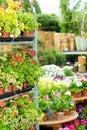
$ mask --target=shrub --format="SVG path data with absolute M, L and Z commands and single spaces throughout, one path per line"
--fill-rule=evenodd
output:
M 41 25 L 40 26 L 40 30 L 47 31 L 52 31 L 59 32 L 60 30 L 58 23 L 59 23 L 58 18 L 56 15 L 50 14 L 52 15 L 44 14 L 38 14 L 37 17 L 37 23 L 38 21 Z

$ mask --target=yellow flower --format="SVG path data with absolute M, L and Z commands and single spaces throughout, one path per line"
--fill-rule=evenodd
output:
M 14 2 L 13 0 L 6 0 L 8 4 L 8 7 L 14 9 L 18 9 L 20 4 L 18 1 Z

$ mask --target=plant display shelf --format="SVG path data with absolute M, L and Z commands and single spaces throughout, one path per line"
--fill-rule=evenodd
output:
M 82 102 L 86 100 L 87 100 L 87 96 L 80 96 L 82 97 L 74 98 L 75 102 L 75 109 L 76 111 L 76 107 L 77 103 Z
M 35 88 L 33 87 L 28 87 L 22 90 L 18 90 L 11 92 L 10 92 L 0 95 L 0 101 L 5 101 L 10 99 L 14 97 L 16 96 L 14 95 L 20 95 L 26 92 L 28 92 L 32 90 L 32 88 Z
M 6 42 L 7 43 L 8 42 L 19 42 L 24 41 L 22 42 L 29 41 L 33 41 L 34 39 L 34 37 L 18 37 L 16 38 L 0 38 L 0 45 L 2 42 L 2 44 Z M 11 43 L 11 44 L 12 44 L 13 43 Z
M 62 127 L 63 123 L 68 122 L 75 120 L 78 116 L 78 113 L 75 111 L 71 111 L 71 114 L 70 115 L 66 115 L 64 116 L 59 120 L 48 120 L 41 123 L 39 124 L 43 126 L 53 127 L 53 130 L 58 130 L 58 128 Z
M 87 51 L 63 51 L 61 52 L 67 55 L 68 55 L 72 54 L 73 56 L 73 54 L 78 55 L 82 54 L 80 55 L 85 54 L 87 54 Z

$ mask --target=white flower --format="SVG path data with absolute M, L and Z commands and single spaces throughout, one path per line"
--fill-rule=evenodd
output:
M 65 94 L 66 95 L 71 95 L 71 92 L 70 91 L 66 91 Z

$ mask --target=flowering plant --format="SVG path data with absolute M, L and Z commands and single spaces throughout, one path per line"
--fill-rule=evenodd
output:
M 63 127 L 65 128 L 62 127 L 57 130 L 71 130 L 67 127 Z
M 74 101 L 72 96 L 70 95 L 64 95 L 63 93 L 63 96 L 60 92 L 56 91 L 52 93 L 51 103 L 51 107 L 53 111 L 59 111 L 60 112 L 72 109 L 74 108 Z
M 57 66 L 52 64 L 53 65 L 46 65 L 42 66 L 43 71 L 44 69 L 44 73 L 43 77 L 64 77 L 65 75 L 63 71 L 60 67 Z
M 38 61 L 36 61 L 34 57 L 36 54 L 35 50 L 31 49 L 21 48 L 20 50 L 16 50 L 9 54 L 8 52 L 8 54 L 4 54 L 4 55 L 0 57 L 1 64 L 0 68 L 2 73 L 0 73 L 1 77 L 2 76 L 0 81 L 3 86 L 5 82 L 6 83 L 8 84 L 6 86 L 11 83 L 17 86 L 18 87 L 22 87 L 24 82 L 27 82 L 28 84 L 28 86 L 35 86 L 33 85 L 37 84 L 38 80 L 42 73 L 41 69 L 39 65 Z M 4 80 L 2 79 L 3 75 L 5 77 Z
M 8 101 L 7 102 L 7 106 L 2 108 L 0 108 L 1 112 L 0 125 L 7 125 L 7 126 L 11 128 L 9 129 L 14 129 L 25 130 L 31 128 L 35 125 L 41 121 L 42 121 L 42 118 L 39 112 L 34 106 L 34 101 L 30 101 L 29 99 L 29 95 L 24 95 L 16 98 L 15 96 L 15 98 Z
M 69 86 L 69 90 L 73 92 L 73 91 L 78 92 L 82 91 L 82 85 L 81 80 L 78 80 L 80 79 L 76 76 L 75 76 L 71 78 L 71 81 Z

